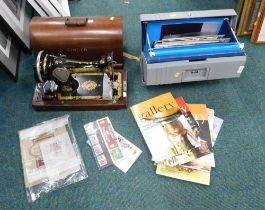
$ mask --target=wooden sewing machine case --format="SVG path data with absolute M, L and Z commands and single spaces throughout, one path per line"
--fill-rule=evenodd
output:
M 121 75 L 121 97 L 116 100 L 90 99 L 80 99 L 76 97 L 70 100 L 68 99 L 63 99 L 43 100 L 39 98 L 38 93 L 36 89 L 33 97 L 32 104 L 36 110 L 93 110 L 116 109 L 126 108 L 128 103 L 127 94 L 127 73 L 123 68 L 123 24 L 122 17 L 112 17 L 97 16 L 93 17 L 35 17 L 31 20 L 30 27 L 30 42 L 31 48 L 36 55 L 43 50 L 47 53 L 54 55 L 65 55 L 67 59 L 72 59 L 84 61 L 99 61 L 101 57 L 113 51 L 114 68 L 117 73 Z

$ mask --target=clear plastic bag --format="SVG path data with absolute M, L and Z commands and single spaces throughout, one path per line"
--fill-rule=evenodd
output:
M 73 132 L 70 123 L 70 115 L 65 115 L 65 116 L 46 121 L 30 128 L 19 131 L 19 136 L 24 179 L 28 201 L 33 202 L 43 194 L 82 180 L 88 176 Z

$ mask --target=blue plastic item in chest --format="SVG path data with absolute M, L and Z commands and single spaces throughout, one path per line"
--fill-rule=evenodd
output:
M 143 31 L 146 33 L 143 37 L 143 49 L 147 62 L 148 63 L 152 63 L 172 61 L 183 60 L 201 60 L 209 58 L 220 57 L 225 57 L 245 55 L 244 49 L 241 49 L 240 44 L 237 39 L 227 19 L 223 18 L 195 18 L 193 19 L 162 20 L 145 22 L 144 25 L 145 29 Z M 165 47 L 161 47 L 155 48 L 154 43 L 161 40 L 165 37 L 186 35 L 184 34 L 198 34 L 221 35 L 228 39 L 228 42 L 216 43 L 208 43 L 187 45 L 179 46 Z

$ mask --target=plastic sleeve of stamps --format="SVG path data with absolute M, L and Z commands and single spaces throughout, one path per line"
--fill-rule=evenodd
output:
M 27 129 L 22 130 L 18 132 L 19 136 L 21 155 L 25 186 L 27 197 L 29 202 L 33 202 L 44 194 L 57 189 L 82 180 L 88 177 L 87 172 L 78 147 L 70 122 L 70 115 L 66 115 L 61 117 L 46 121 Z
M 102 133 L 101 130 L 100 125 L 99 127 L 98 121 L 94 121 L 84 125 L 84 128 L 88 138 L 87 143 L 90 145 L 99 170 L 101 170 L 111 165 L 113 165 L 113 161 L 108 148 L 106 144 L 105 143 L 107 136 Z M 113 134 L 114 131 L 110 131 L 109 134 Z M 106 119 L 108 118 L 104 118 L 102 119 Z
M 119 141 L 117 141 L 117 138 L 114 129 L 110 120 L 108 117 L 105 117 L 89 123 L 83 126 L 87 135 L 88 139 L 87 143 L 89 144 L 92 150 L 95 159 L 99 169 L 100 170 L 125 159 L 125 157 L 121 146 Z

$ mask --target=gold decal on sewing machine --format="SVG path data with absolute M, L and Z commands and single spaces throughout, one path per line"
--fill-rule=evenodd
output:
M 86 90 L 90 91 L 96 89 L 97 85 L 98 84 L 94 81 L 90 80 L 86 81 L 80 86 L 85 90 Z

